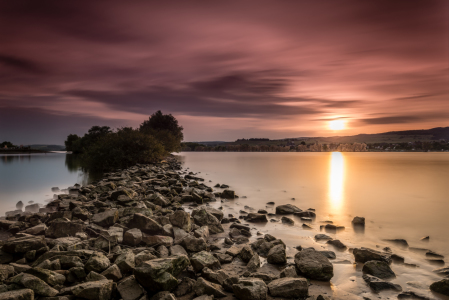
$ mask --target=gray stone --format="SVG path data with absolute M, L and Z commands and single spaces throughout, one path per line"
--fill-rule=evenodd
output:
M 38 268 L 39 267 L 34 267 L 36 268 L 31 268 L 25 271 L 25 273 L 32 275 L 42 280 L 46 283 L 52 286 L 61 285 L 63 285 L 66 280 L 65 276 L 56 272 L 50 270 Z
M 195 238 L 194 236 L 188 235 L 182 240 L 181 245 L 188 251 L 193 252 L 197 252 L 202 251 L 207 249 L 207 245 L 206 241 L 202 238 Z
M 255 254 L 254 254 L 252 258 L 251 258 L 247 264 L 247 268 L 249 272 L 254 272 L 259 268 L 261 264 L 259 255 L 257 253 Z
M 71 237 L 75 237 L 76 233 L 83 232 L 86 226 L 82 223 L 67 221 L 66 221 L 62 219 L 58 219 L 53 221 L 52 221 L 48 229 L 46 230 L 45 235 L 48 237 L 54 238 Z
M 14 283 L 19 284 L 25 287 L 33 290 L 35 294 L 42 296 L 52 297 L 57 295 L 58 291 L 50 286 L 42 280 L 37 277 L 34 276 L 29 274 L 22 273 L 10 279 L 11 282 Z
M 303 278 L 292 278 L 286 277 L 271 281 L 268 285 L 269 292 L 271 296 L 275 297 L 290 298 L 306 298 L 308 295 L 308 284 L 307 279 Z
M 262 223 L 268 222 L 267 216 L 264 214 L 253 213 L 249 213 L 246 217 L 245 220 L 249 222 Z
M 214 234 L 224 232 L 224 230 L 219 220 L 214 216 L 208 212 L 207 211 L 204 207 L 193 210 L 191 215 L 196 225 L 201 226 L 208 226 L 209 228 L 210 233 Z
M 104 276 L 95 272 L 96 271 L 93 271 L 89 272 L 89 273 L 86 278 L 86 281 L 95 281 L 106 280 L 108 279 Z
M 0 282 L 2 282 L 4 281 L 14 274 L 15 270 L 15 269 L 13 266 L 9 265 L 0 265 Z
M 83 283 L 61 290 L 61 294 L 71 294 L 79 298 L 90 300 L 109 300 L 111 296 L 113 286 L 113 282 L 110 280 L 100 280 L 102 281 L 89 282 Z
M 144 262 L 150 260 L 158 258 L 150 252 L 152 251 L 147 250 L 143 250 L 145 251 L 140 252 L 136 255 L 135 256 L 135 266 L 139 266 Z
M 143 234 L 142 241 L 147 245 L 151 247 L 162 245 L 169 247 L 173 244 L 173 238 L 169 236 L 155 235 L 153 235 Z
M 295 266 L 289 266 L 282 270 L 280 274 L 280 278 L 289 277 L 293 278 L 297 278 L 298 277 L 297 273 L 296 268 Z
M 96 224 L 100 226 L 106 227 L 114 225 L 118 220 L 119 218 L 119 213 L 117 209 L 109 209 L 105 211 L 100 213 L 94 214 L 92 217 L 92 223 Z

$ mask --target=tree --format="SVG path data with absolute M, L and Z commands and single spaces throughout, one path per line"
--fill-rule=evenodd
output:
M 78 142 L 81 138 L 78 135 L 74 134 L 69 134 L 66 141 L 63 143 L 65 143 L 66 151 L 73 151 L 74 149 L 74 144 Z
M 171 114 L 165 115 L 160 110 L 150 116 L 148 120 L 144 121 L 140 126 L 139 130 L 144 133 L 156 137 L 162 144 L 167 152 L 177 152 L 181 150 L 181 143 L 183 139 L 183 127 L 178 125 L 178 121 Z
M 0 144 L 0 148 L 4 148 L 6 146 L 8 148 L 14 148 L 18 146 L 12 144 L 12 143 L 8 141 L 5 141 Z

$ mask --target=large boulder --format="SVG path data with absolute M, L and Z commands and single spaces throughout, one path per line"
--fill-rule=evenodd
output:
M 68 237 L 68 236 L 72 237 L 76 236 L 76 234 L 84 231 L 85 227 L 84 223 L 78 222 L 73 222 L 62 219 L 58 219 L 53 221 L 52 221 L 49 227 L 46 231 L 46 233 L 45 233 L 47 237 L 55 238 Z
M 216 298 L 221 298 L 226 296 L 226 294 L 222 286 L 218 284 L 213 283 L 206 280 L 201 277 L 199 277 L 193 287 L 193 290 L 197 296 L 206 295 L 212 295 Z
M 172 225 L 180 228 L 187 232 L 191 232 L 191 223 L 190 214 L 186 212 L 181 210 L 176 210 L 169 218 L 170 222 Z
M 299 212 L 303 211 L 302 210 L 295 206 L 291 204 L 287 204 L 283 205 L 280 205 L 276 207 L 276 214 L 291 214 Z
M 110 299 L 113 287 L 114 284 L 112 280 L 101 280 L 99 281 L 92 281 L 79 284 L 71 287 L 65 288 L 61 290 L 60 294 L 65 295 L 73 295 L 78 298 L 81 298 L 89 300 L 108 300 Z
M 92 217 L 92 223 L 96 224 L 100 226 L 106 227 L 114 225 L 118 220 L 119 218 L 119 213 L 117 209 L 109 209 L 105 211 L 100 213 L 94 214 Z
M 392 290 L 401 291 L 402 289 L 400 285 L 391 283 L 392 282 L 385 281 L 377 277 L 371 275 L 365 274 L 364 273 L 363 278 L 373 291 L 377 293 L 383 290 Z
M 383 261 L 389 264 L 392 260 L 390 254 L 384 253 L 372 249 L 361 247 L 363 248 L 356 248 L 353 250 L 353 254 L 356 262 L 363 263 L 367 263 L 365 262 L 375 260 L 379 261 Z
M 143 232 L 149 234 L 158 234 L 162 232 L 162 228 L 161 224 L 160 224 L 151 218 L 150 218 L 138 213 L 137 213 L 135 214 L 134 214 L 132 219 L 128 222 L 127 227 L 131 229 L 132 228 L 137 228 L 141 230 Z
M 214 234 L 224 232 L 224 230 L 219 220 L 213 215 L 208 212 L 207 211 L 204 207 L 202 207 L 197 209 L 193 210 L 192 214 L 191 214 L 196 225 L 201 226 L 208 226 L 209 228 L 210 233 Z
M 449 278 L 446 278 L 439 281 L 435 282 L 430 285 L 430 290 L 444 295 L 449 296 Z
M 267 260 L 268 263 L 273 264 L 285 264 L 287 261 L 286 255 L 285 246 L 284 244 L 278 244 L 270 249 L 268 253 Z
M 3 244 L 2 250 L 8 253 L 14 254 L 19 253 L 25 253 L 32 250 L 38 250 L 42 248 L 47 246 L 44 236 L 27 236 L 19 238 L 11 239 L 7 241 Z
M 308 295 L 308 283 L 307 279 L 303 278 L 292 278 L 286 277 L 271 281 L 268 285 L 269 292 L 271 296 L 275 297 L 290 298 L 296 298 L 294 299 L 302 298 L 306 298 Z
M 388 263 L 387 263 L 383 261 L 372 260 L 374 261 L 369 261 L 365 263 L 362 269 L 363 273 L 371 275 L 379 278 L 384 279 L 394 278 L 395 274 L 390 267 Z
M 213 270 L 221 269 L 221 265 L 217 258 L 213 256 L 210 252 L 204 251 L 200 251 L 202 252 L 195 253 L 190 259 L 191 264 L 195 271 L 196 272 L 200 272 L 202 269 L 206 267 Z
M 136 279 L 143 287 L 152 292 L 165 291 L 170 291 L 178 285 L 178 281 L 176 278 L 190 263 L 189 259 L 185 256 L 175 256 L 173 257 L 155 259 L 144 262 L 138 267 L 134 268 L 134 275 Z
M 299 252 L 295 255 L 295 263 L 298 270 L 306 277 L 312 279 L 323 281 L 329 281 L 333 276 L 333 266 L 325 256 L 319 252 L 313 249 L 309 248 L 303 250 Z
M 232 285 L 232 290 L 236 297 L 241 300 L 267 300 L 267 293 L 268 289 L 264 281 L 260 279 L 256 278 L 246 278 L 238 281 L 238 283 Z

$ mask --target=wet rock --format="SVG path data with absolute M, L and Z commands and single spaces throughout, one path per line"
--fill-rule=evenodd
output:
M 247 245 L 242 248 L 241 249 L 238 255 L 245 263 L 248 263 L 250 260 L 254 255 L 254 253 L 251 247 L 252 246 Z
M 150 218 L 139 213 L 135 213 L 137 214 L 134 214 L 132 219 L 128 222 L 127 227 L 131 229 L 133 228 L 137 228 L 141 230 L 143 232 L 149 234 L 159 234 L 162 230 L 162 225 L 157 222 L 151 218 Z
M 233 261 L 233 257 L 227 254 L 219 253 L 214 253 L 214 256 L 219 260 L 220 264 L 228 264 L 232 262 Z
M 234 199 L 235 197 L 235 192 L 232 190 L 224 190 L 221 194 L 221 198 L 230 199 Z
M 172 225 L 180 228 L 187 232 L 190 232 L 191 228 L 191 223 L 190 214 L 181 210 L 176 210 L 169 218 Z
M 447 278 L 439 281 L 435 282 L 430 285 L 430 290 L 444 295 L 449 296 L 449 278 Z
M 85 268 L 87 272 L 89 272 L 93 271 L 97 273 L 100 273 L 107 269 L 110 265 L 110 260 L 104 255 L 100 252 L 95 252 L 87 261 L 83 268 Z
M 306 298 L 308 295 L 308 284 L 307 279 L 303 278 L 292 278 L 286 277 L 271 281 L 268 285 L 268 289 L 271 296 L 275 297 L 290 298 Z
M 318 251 L 322 254 L 329 259 L 334 259 L 336 258 L 336 254 L 332 251 L 328 251 L 324 250 L 322 251 Z
M 66 280 L 65 276 L 50 270 L 43 269 L 35 267 L 36 268 L 32 268 L 25 270 L 27 271 L 23 272 L 34 276 L 42 280 L 46 283 L 52 286 L 61 285 L 63 285 Z
M 202 277 L 211 282 L 216 283 L 222 285 L 227 278 L 229 278 L 229 277 L 226 273 L 221 270 L 217 272 L 213 271 L 207 267 L 202 270 Z
M 381 261 L 373 260 L 375 261 L 369 261 L 365 263 L 362 269 L 362 271 L 366 274 L 367 274 L 383 279 L 387 279 L 394 278 L 395 274 L 391 269 L 388 263 Z
M 347 248 L 347 246 L 343 244 L 340 240 L 331 240 L 327 241 L 327 244 L 329 244 L 340 250 L 343 250 Z
M 109 280 L 100 280 L 102 281 L 89 282 L 83 283 L 67 288 L 61 290 L 61 295 L 73 295 L 79 298 L 90 300 L 108 300 L 110 299 L 113 287 L 113 282 Z
M 285 264 L 287 261 L 285 249 L 285 245 L 281 244 L 280 244 L 271 248 L 268 253 L 267 258 L 267 262 L 271 264 Z
M 427 236 L 420 239 L 420 240 L 424 242 L 427 242 L 431 239 L 429 238 L 431 237 Z
M 315 239 L 318 240 L 332 240 L 332 237 L 329 236 L 325 234 L 317 234 L 316 236 L 315 234 Z
M 283 216 L 281 219 L 281 221 L 282 223 L 290 225 L 294 225 L 294 223 L 293 219 Z
M 243 300 L 267 300 L 267 293 L 268 289 L 264 281 L 260 279 L 254 278 L 246 278 L 239 280 L 240 281 L 232 286 L 233 292 L 238 299 Z
M 175 257 L 171 257 L 151 260 L 144 262 L 138 267 L 134 268 L 134 275 L 136 279 L 143 287 L 152 292 L 163 291 L 168 291 L 174 289 L 178 285 L 178 281 L 176 278 L 190 263 L 189 259 L 185 256 L 177 256 Z
M 170 255 L 174 256 L 177 255 L 185 255 L 187 256 L 188 254 L 184 248 L 180 245 L 174 245 L 170 247 Z
M 3 244 L 2 251 L 13 254 L 20 253 L 25 253 L 31 250 L 37 250 L 43 247 L 47 246 L 44 236 L 26 236 L 26 237 L 11 239 L 7 241 Z M 1 255 L 0 257 L 4 257 L 6 258 L 9 256 L 5 255 L 5 256 Z
M 303 220 L 308 220 L 305 218 L 309 218 L 312 219 L 316 218 L 316 216 L 315 212 L 311 211 L 303 211 L 299 212 L 295 212 L 294 215 L 295 216 L 299 217 Z
M 188 235 L 182 240 L 181 244 L 187 251 L 194 252 L 199 252 L 207 249 L 207 245 L 206 241 L 202 238 L 196 238 L 190 235 Z
M 140 297 L 144 294 L 144 290 L 139 284 L 136 280 L 134 276 L 129 276 L 121 281 L 117 286 L 117 289 L 123 300 L 133 300 L 140 299 Z
M 403 248 L 407 248 L 409 246 L 406 240 L 404 239 L 386 239 L 383 241 L 385 241 L 395 244 L 395 245 Z
M 366 274 L 365 275 L 364 273 L 363 278 L 373 291 L 378 293 L 379 292 L 383 290 L 392 290 L 401 291 L 402 289 L 400 285 L 391 283 L 392 282 L 385 281 L 377 277 Z
M 22 289 L 18 290 L 9 291 L 1 293 L 0 294 L 0 300 L 34 300 L 34 291 L 31 289 Z
M 152 254 L 150 250 L 145 250 L 135 255 L 135 264 L 136 266 L 140 266 L 143 262 L 154 259 L 158 258 L 156 256 Z
M 15 270 L 15 269 L 13 266 L 9 265 L 0 265 L 0 282 L 2 282 L 4 281 L 14 274 Z
M 363 217 L 359 217 L 357 216 L 352 220 L 352 224 L 355 225 L 361 226 L 365 226 L 365 218 Z
M 30 228 L 29 227 L 26 231 L 25 229 L 25 233 L 32 235 L 44 235 L 46 230 L 47 230 L 47 226 L 44 224 L 40 224 Z
M 283 205 L 280 205 L 276 207 L 276 214 L 292 214 L 297 212 L 301 212 L 302 210 L 295 206 L 291 204 L 287 204 Z
M 210 233 L 214 234 L 224 232 L 223 228 L 220 222 L 216 217 L 211 214 L 204 208 L 200 208 L 193 210 L 191 215 L 196 225 L 201 226 L 208 226 Z
M 123 242 L 126 246 L 127 245 L 134 247 L 140 244 L 142 240 L 142 234 L 141 230 L 137 228 L 133 228 L 125 232 L 123 236 Z
M 365 263 L 368 261 L 376 260 L 379 261 L 383 261 L 389 264 L 392 260 L 391 255 L 367 248 L 357 248 L 353 249 L 353 254 L 355 258 L 355 261 L 361 263 Z
M 249 213 L 246 217 L 245 220 L 249 222 L 268 222 L 267 216 L 264 214 L 253 213 Z
M 202 239 L 207 240 L 209 237 L 209 231 L 208 226 L 203 226 L 194 231 L 194 236 L 198 238 L 204 238 Z
M 254 272 L 259 268 L 261 264 L 259 255 L 258 254 L 254 254 L 252 258 L 249 261 L 247 265 L 247 268 L 249 272 Z
M 104 276 L 93 271 L 91 271 L 86 277 L 86 281 L 95 281 L 106 280 L 108 279 Z
M 308 249 L 304 249 L 295 255 L 295 262 L 296 266 L 301 273 L 306 277 L 312 279 L 324 281 L 329 281 L 333 276 L 333 266 L 325 256 L 319 252 L 309 248 Z
M 439 265 L 443 266 L 445 265 L 445 261 L 441 259 L 426 259 L 426 261 L 430 264 L 435 265 Z
M 199 272 L 200 271 L 204 268 L 206 267 L 213 270 L 221 269 L 221 265 L 217 258 L 215 257 L 210 253 L 206 251 L 200 251 L 202 252 L 195 253 L 190 259 L 191 264 L 195 271 L 195 272 Z
M 211 214 L 216 217 L 219 221 L 222 221 L 224 216 L 224 214 L 221 210 L 208 206 L 205 207 L 205 208 L 207 212 Z
M 212 295 L 217 298 L 221 298 L 226 296 L 226 294 L 224 290 L 221 285 L 210 282 L 200 277 L 201 278 L 198 278 L 194 286 L 193 285 L 193 290 L 197 296 L 206 295 Z
M 422 294 L 416 293 L 418 292 L 410 291 L 406 291 L 399 294 L 397 295 L 398 299 L 408 299 L 425 300 L 430 300 L 432 299 Z
M 282 270 L 280 274 L 280 278 L 288 277 L 292 278 L 296 278 L 298 277 L 297 273 L 296 268 L 295 266 L 289 266 Z
M 393 262 L 403 264 L 405 262 L 405 258 L 396 254 L 391 254 L 391 258 Z

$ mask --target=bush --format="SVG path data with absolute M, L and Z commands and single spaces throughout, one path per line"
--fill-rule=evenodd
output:
M 109 133 L 101 137 L 86 149 L 82 156 L 82 165 L 88 169 L 103 171 L 107 171 L 117 169 L 124 169 L 139 163 L 144 164 L 152 163 L 157 161 L 167 154 L 162 144 L 154 137 L 134 129 L 130 128 L 122 128 L 114 132 Z
M 157 112 L 151 115 L 149 119 L 143 122 L 140 126 L 139 130 L 144 133 L 154 136 L 162 143 L 166 151 L 170 153 L 173 152 L 179 152 L 181 149 L 181 143 L 183 139 L 183 127 L 178 125 L 178 120 L 170 114 L 164 115 L 161 111 L 157 111 Z

